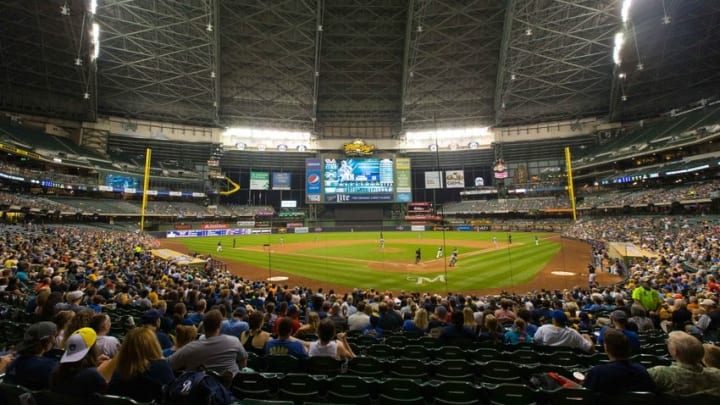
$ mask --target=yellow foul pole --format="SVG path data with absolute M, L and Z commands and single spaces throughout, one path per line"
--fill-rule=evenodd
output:
M 566 168 L 567 182 L 568 191 L 572 210 L 573 221 L 577 221 L 576 214 L 576 206 L 574 192 L 573 179 L 572 174 L 571 155 L 569 147 L 565 147 Z
M 147 147 L 146 151 L 146 155 L 144 175 L 143 190 L 141 210 L 141 217 L 140 230 L 144 232 L 145 215 L 149 185 L 150 174 L 151 158 L 151 149 Z

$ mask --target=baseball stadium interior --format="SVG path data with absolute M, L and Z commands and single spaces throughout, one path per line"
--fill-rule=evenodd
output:
M 0 8 L 0 405 L 31 404 L 581 404 L 716 404 L 720 395 L 720 64 L 720 0 L 4 0 Z M 581 285 L 552 284 L 549 265 L 524 287 L 475 285 L 467 291 L 386 289 L 321 280 L 264 277 L 229 252 L 238 238 L 269 234 L 275 244 L 293 246 L 291 235 L 378 232 L 380 247 L 390 253 L 392 233 L 449 235 L 475 232 L 497 250 L 496 231 L 511 260 L 511 231 L 559 244 L 583 243 L 571 270 Z M 180 250 L 184 239 L 208 240 L 208 249 L 185 248 L 187 262 L 158 253 L 162 248 Z M 465 254 L 446 246 L 447 257 L 462 267 Z M 556 258 L 568 271 L 565 246 Z

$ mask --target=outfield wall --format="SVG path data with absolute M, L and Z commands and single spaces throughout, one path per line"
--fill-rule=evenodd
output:
M 208 229 L 195 229 L 169 230 L 162 232 L 151 232 L 153 236 L 157 238 L 213 237 L 253 235 L 262 234 L 301 234 L 310 233 L 355 232 L 372 232 L 395 231 L 415 232 L 440 231 L 443 227 L 428 225 L 396 225 L 392 226 L 372 225 L 363 226 L 349 225 L 334 225 L 326 226 L 317 224 L 312 226 L 282 227 L 228 228 Z M 448 231 L 475 232 L 497 231 L 504 232 L 526 232 L 531 231 L 554 232 L 560 232 L 563 227 L 543 225 L 534 228 L 525 226 L 515 227 L 506 224 L 492 225 L 475 225 L 463 224 L 444 227 Z

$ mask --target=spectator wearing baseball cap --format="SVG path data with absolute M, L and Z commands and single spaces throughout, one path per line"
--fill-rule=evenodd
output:
M 716 302 L 711 299 L 703 299 L 699 304 L 705 312 L 702 314 L 691 328 L 691 332 L 693 335 L 700 336 L 707 341 L 715 341 L 718 337 L 720 329 L 720 311 L 717 307 Z
M 237 337 L 239 338 L 243 332 L 249 330 L 249 325 L 247 321 L 247 310 L 242 306 L 238 306 L 233 313 L 232 319 L 227 319 L 222 322 L 221 329 L 221 334 L 223 334 Z
M 57 358 L 47 357 L 44 355 L 53 349 L 57 332 L 57 327 L 53 322 L 43 321 L 31 325 L 25 332 L 23 339 L 16 347 L 18 355 L 10 364 L 7 369 L 4 381 L 8 383 L 21 385 L 32 390 L 40 390 L 49 388 L 50 376 L 52 371 L 58 363 Z
M 141 323 L 143 326 L 152 328 L 155 332 L 157 338 L 160 345 L 163 350 L 171 348 L 173 345 L 171 340 L 167 334 L 160 329 L 161 317 L 161 312 L 155 309 L 151 309 L 144 312 L 141 317 Z
M 633 353 L 637 353 L 640 349 L 641 344 L 637 333 L 627 329 L 628 319 L 627 313 L 622 310 L 615 310 L 610 315 L 611 326 L 606 326 L 601 329 L 597 341 L 598 344 L 604 344 L 604 336 L 608 329 L 612 328 L 620 331 L 627 337 L 629 345 Z
M 542 346 L 561 347 L 567 347 L 575 349 L 580 349 L 586 352 L 592 352 L 594 349 L 594 344 L 589 335 L 580 333 L 574 329 L 568 327 L 568 319 L 566 314 L 561 310 L 556 310 L 551 312 L 552 324 L 547 324 L 539 327 L 533 338 L 535 343 Z
M 70 310 L 77 313 L 84 309 L 88 309 L 80 304 L 80 303 L 84 295 L 83 291 L 77 290 L 66 292 L 65 297 L 66 302 L 62 302 L 55 305 L 55 311 L 56 313 L 63 310 Z
M 68 338 L 66 350 L 60 360 L 60 364 L 53 370 L 50 380 L 50 389 L 55 392 L 76 397 L 87 398 L 97 393 L 103 394 L 107 392 L 109 382 L 117 362 L 113 360 L 108 360 L 106 356 L 100 355 L 95 345 L 97 338 L 96 332 L 92 328 L 84 327 L 76 331 Z

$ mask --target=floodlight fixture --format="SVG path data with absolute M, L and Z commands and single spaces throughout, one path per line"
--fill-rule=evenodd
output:
M 90 0 L 89 7 L 89 12 L 94 15 L 96 13 L 97 7 L 97 0 Z
M 626 24 L 629 20 L 630 16 L 630 9 L 632 4 L 632 0 L 624 0 L 622 4 L 621 10 L 621 14 L 622 22 Z
M 624 34 L 623 32 L 619 32 L 615 34 L 614 41 L 613 58 L 615 65 L 621 65 L 621 51 L 625 41 Z
M 99 29 L 99 24 L 93 22 L 91 32 L 91 42 L 93 46 L 91 57 L 91 60 L 96 60 L 99 55 L 100 48 Z

